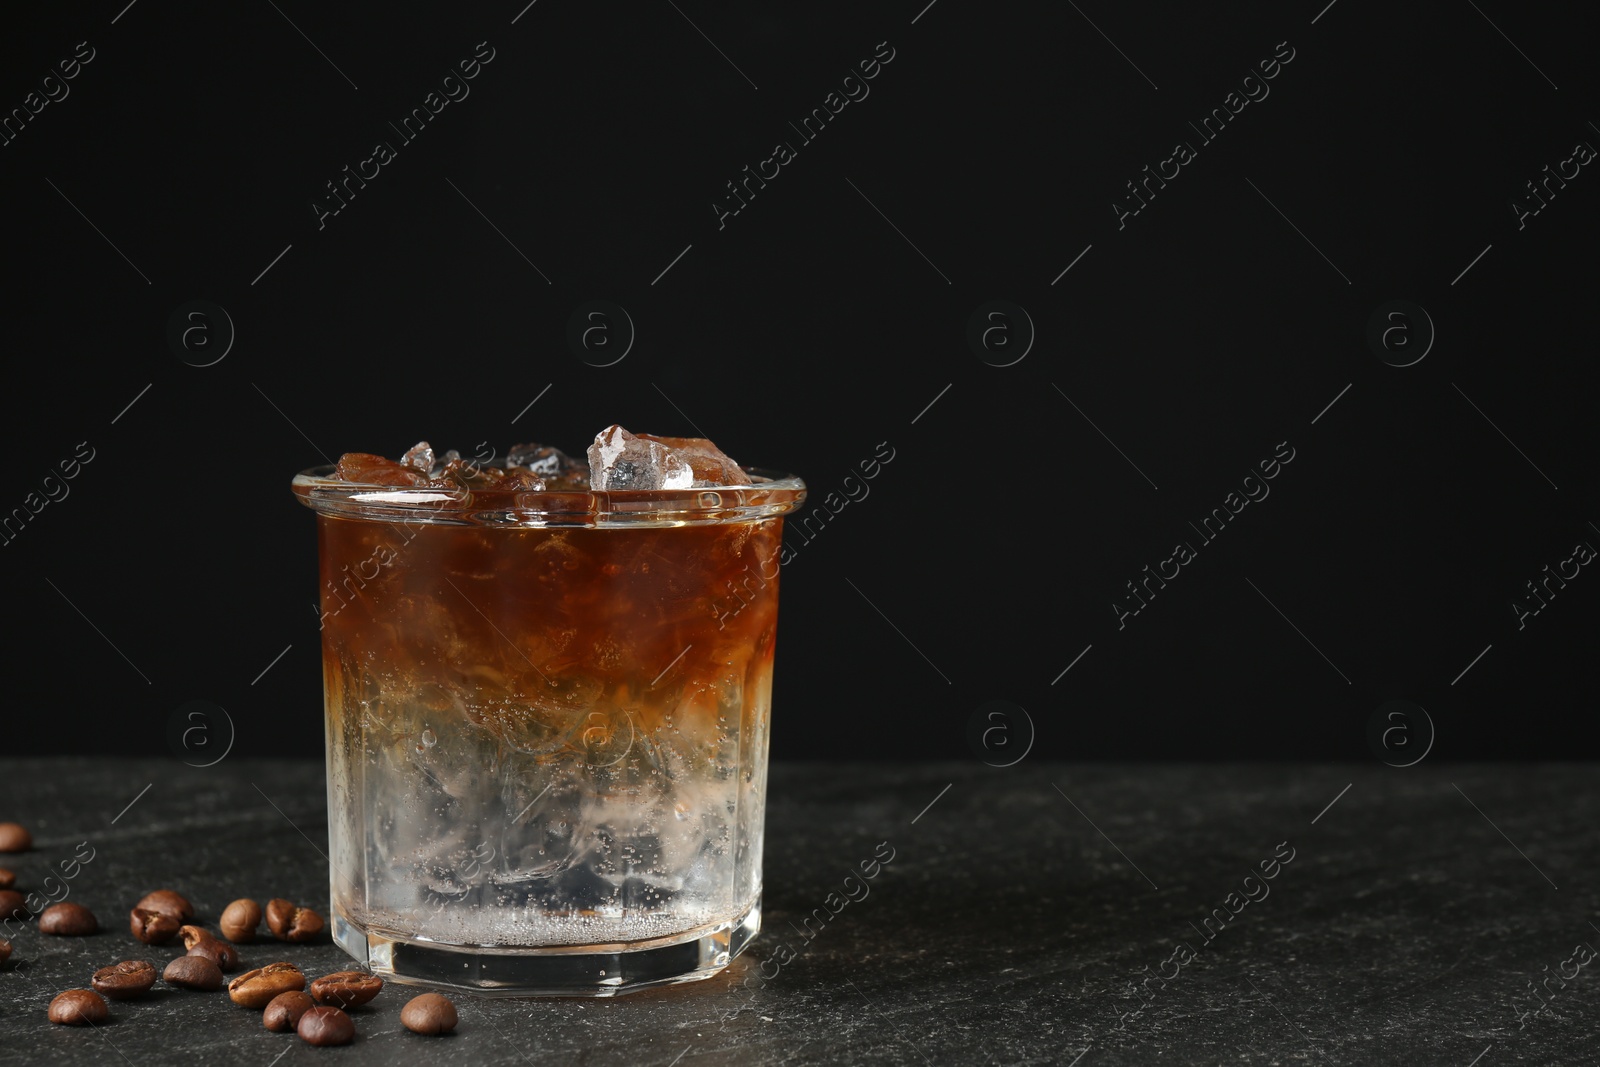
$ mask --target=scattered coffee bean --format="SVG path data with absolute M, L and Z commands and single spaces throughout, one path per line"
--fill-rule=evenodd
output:
M 12 953 L 12 948 L 11 944 L 8 940 L 0 939 L 0 964 L 4 963 L 8 960 Z
M 170 915 L 136 906 L 130 913 L 130 930 L 135 938 L 145 944 L 158 945 L 167 943 L 175 937 L 179 928 L 179 921 Z
M 11 822 L 2 822 L 0 826 L 0 853 L 15 853 L 28 851 L 32 845 L 31 833 L 21 825 Z
M 214 991 L 221 988 L 224 980 L 222 972 L 215 962 L 203 956 L 187 955 L 172 960 L 163 971 L 163 980 L 171 985 L 191 990 Z
M 238 970 L 241 964 L 237 949 L 229 943 L 212 938 L 206 938 L 188 949 L 187 955 L 211 960 L 224 973 L 231 973 Z
M 273 1032 L 288 1032 L 296 1030 L 299 1022 L 306 1011 L 316 1006 L 311 996 L 301 991 L 289 991 L 276 996 L 267 1005 L 263 1014 L 263 1024 L 266 1029 Z
M 315 1007 L 305 1010 L 295 1028 L 300 1038 L 307 1043 L 316 1046 L 333 1046 L 346 1044 L 351 1041 L 355 1033 L 354 1023 L 344 1011 L 334 1007 Z
M 275 997 L 281 993 L 304 990 L 306 982 L 304 975 L 294 964 L 278 962 L 245 973 L 234 978 L 228 985 L 229 994 L 234 1003 L 247 1008 L 262 1009 Z
M 314 939 L 323 931 L 325 923 L 321 915 L 312 909 L 300 907 L 285 899 L 275 898 L 268 903 L 265 914 L 268 927 L 276 939 L 296 943 L 303 943 Z
M 429 1036 L 447 1033 L 454 1029 L 458 1021 L 457 1011 L 452 1001 L 441 995 L 427 992 L 414 998 L 406 1004 L 401 1014 L 401 1022 L 409 1030 L 415 1033 Z
M 27 908 L 24 896 L 20 893 L 13 890 L 0 890 L 0 920 L 13 919 L 24 922 L 31 915 L 31 911 Z
M 58 994 L 51 1002 L 48 1009 L 48 1017 L 51 1022 L 63 1025 L 83 1026 L 103 1022 L 109 1017 L 108 1005 L 100 995 L 90 990 L 82 989 L 71 989 Z
M 317 979 L 310 984 L 309 991 L 320 1003 L 346 1009 L 362 1005 L 372 1000 L 383 988 L 383 980 L 375 975 L 360 970 L 346 970 L 327 975 Z
M 140 900 L 136 907 L 142 909 L 168 915 L 181 925 L 192 919 L 195 914 L 192 904 L 185 898 L 170 889 L 161 889 L 150 893 Z
M 62 936 L 88 936 L 98 931 L 97 919 L 89 909 L 75 902 L 60 902 L 49 906 L 40 914 L 38 929 L 43 934 Z
M 13 888 L 15 882 L 15 876 L 14 872 L 6 868 L 0 867 L 0 890 Z
M 221 915 L 219 926 L 223 934 L 228 940 L 237 944 L 249 943 L 255 939 L 257 930 L 263 915 L 260 905 L 254 899 L 243 898 L 231 902 Z
M 129 960 L 102 968 L 93 974 L 92 985 L 95 991 L 110 999 L 117 1000 L 133 999 L 142 996 L 152 988 L 157 976 L 156 970 L 149 962 L 141 960 Z

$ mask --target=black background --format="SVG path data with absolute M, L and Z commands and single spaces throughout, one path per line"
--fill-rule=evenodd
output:
M 246 756 L 321 751 L 314 521 L 287 491 L 292 474 L 342 452 L 543 441 L 579 452 L 601 426 L 710 437 L 740 461 L 802 474 L 819 501 L 886 441 L 896 458 L 808 544 L 785 570 L 774 740 L 775 757 L 970 758 L 968 722 L 991 699 L 1027 709 L 1037 758 L 1372 758 L 1365 732 L 1375 709 L 1396 698 L 1428 709 L 1439 758 L 1590 756 L 1598 578 L 1587 568 L 1521 629 L 1511 602 L 1582 540 L 1597 545 L 1593 245 L 1599 180 L 1588 166 L 1520 229 L 1510 202 L 1579 143 L 1600 144 L 1586 19 L 1571 9 L 1456 4 L 1012 5 L 575 4 L 185 5 L 113 2 L 28 9 L 0 40 L 0 105 L 10 111 L 84 40 L 95 57 L 0 153 L 5 222 L 8 460 L 0 477 L 0 510 L 10 513 L 86 440 L 96 458 L 0 548 L 9 590 L 4 743 L 14 752 L 163 753 L 173 712 L 195 698 L 227 708 Z M 495 52 L 469 89 L 320 230 L 311 203 L 481 43 Z M 1124 629 L 1111 605 L 1285 440 L 1295 460 Z M 590 367 L 566 343 L 568 316 L 594 298 L 626 307 L 638 341 L 618 365 Z M 1426 307 L 1438 338 L 1419 364 L 1390 367 L 1365 342 L 1369 315 L 1396 298 Z M 991 367 L 967 345 L 968 317 L 993 298 L 1025 307 L 1038 338 L 1020 363 Z M 238 334 L 222 362 L 194 368 L 166 340 L 169 315 L 196 298 L 224 306 Z M 895 56 L 812 144 L 790 130 L 885 40 Z M 1190 130 L 1282 42 L 1295 56 L 1210 145 Z M 1182 139 L 1199 155 L 1120 230 L 1113 203 Z M 783 140 L 798 157 L 720 229 L 712 203 Z

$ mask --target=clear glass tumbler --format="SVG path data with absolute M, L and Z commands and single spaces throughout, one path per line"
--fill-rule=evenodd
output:
M 608 995 L 711 976 L 741 951 L 759 929 L 763 827 L 782 518 L 805 498 L 800 479 L 752 470 L 750 487 L 653 491 L 529 492 L 351 484 L 322 466 L 300 474 L 292 488 L 318 518 L 333 931 L 336 943 L 379 975 L 492 995 Z

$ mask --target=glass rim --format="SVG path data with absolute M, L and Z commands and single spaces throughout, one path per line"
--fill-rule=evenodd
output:
M 807 488 L 800 477 L 760 468 L 742 467 L 752 480 L 749 485 L 657 490 L 562 490 L 474 489 L 438 486 L 399 486 L 350 482 L 331 477 L 336 466 L 326 463 L 299 472 L 290 485 L 297 499 L 319 515 L 350 519 L 428 524 L 535 528 L 552 526 L 600 528 L 711 525 L 755 521 L 796 511 L 806 499 Z

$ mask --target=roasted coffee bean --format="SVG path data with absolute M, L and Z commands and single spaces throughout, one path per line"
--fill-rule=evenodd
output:
M 11 944 L 8 940 L 0 939 L 0 964 L 5 963 L 10 957 L 12 953 L 12 948 Z
M 0 826 L 0 853 L 15 853 L 28 851 L 32 845 L 31 833 L 21 825 L 11 822 L 2 822 Z
M 262 1009 L 275 997 L 281 993 L 304 990 L 306 979 L 297 967 L 290 963 L 278 962 L 245 973 L 234 978 L 228 985 L 229 994 L 234 1003 L 247 1008 Z
M 205 958 L 214 962 L 223 973 L 231 973 L 239 969 L 241 962 L 237 949 L 229 943 L 212 938 L 207 938 L 198 942 L 188 950 L 187 955 Z
M 182 988 L 209 992 L 221 989 L 224 980 L 222 972 L 215 962 L 203 956 L 187 955 L 172 960 L 163 971 L 163 980 L 169 984 Z
M 383 988 L 383 980 L 375 975 L 363 971 L 347 970 L 327 975 L 317 979 L 310 984 L 309 991 L 320 1003 L 346 1009 L 365 1004 L 373 999 Z
M 110 999 L 117 1000 L 133 999 L 142 996 L 152 988 L 157 976 L 156 970 L 149 962 L 141 960 L 128 960 L 100 969 L 93 974 L 92 985 L 95 991 Z
M 27 907 L 23 894 L 12 890 L 0 890 L 0 920 L 13 919 L 20 921 L 24 921 L 32 914 Z
M 171 916 L 179 925 L 186 923 L 194 917 L 195 913 L 193 906 L 187 899 L 170 889 L 162 889 L 148 893 L 135 907 Z
M 263 915 L 260 905 L 254 899 L 243 898 L 231 902 L 221 915 L 219 926 L 223 934 L 229 941 L 239 944 L 249 943 L 255 939 L 257 930 Z
M 82 989 L 71 989 L 58 994 L 49 1004 L 48 1017 L 51 1022 L 64 1025 L 83 1026 L 104 1022 L 109 1016 L 108 1006 L 100 995 L 90 990 Z
M 97 919 L 89 909 L 75 902 L 61 902 L 49 906 L 39 916 L 39 931 L 43 934 L 63 936 L 86 936 L 94 934 L 98 929 Z
M 9 889 L 13 887 L 15 883 L 15 876 L 14 872 L 6 868 L 0 867 L 0 890 Z
M 421 1035 L 437 1035 L 450 1032 L 457 1025 L 458 1019 L 456 1008 L 448 998 L 434 993 L 425 993 L 414 998 L 406 1004 L 401 1013 L 401 1022 L 408 1030 Z
M 296 943 L 302 943 L 312 940 L 321 934 L 325 924 L 321 915 L 312 909 L 300 907 L 285 899 L 275 898 L 268 903 L 265 914 L 268 927 L 276 939 Z
M 355 1033 L 354 1023 L 343 1010 L 333 1007 L 314 1007 L 304 1011 L 295 1029 L 302 1041 L 315 1046 L 333 1046 L 346 1044 L 351 1041 Z
M 301 991 L 291 991 L 277 995 L 267 1005 L 263 1014 L 263 1025 L 267 1030 L 275 1032 L 287 1032 L 294 1031 L 305 1012 L 317 1005 L 310 995 Z
M 167 943 L 175 937 L 179 928 L 179 920 L 163 913 L 137 907 L 130 912 L 130 929 L 134 937 L 145 944 L 158 945 Z

